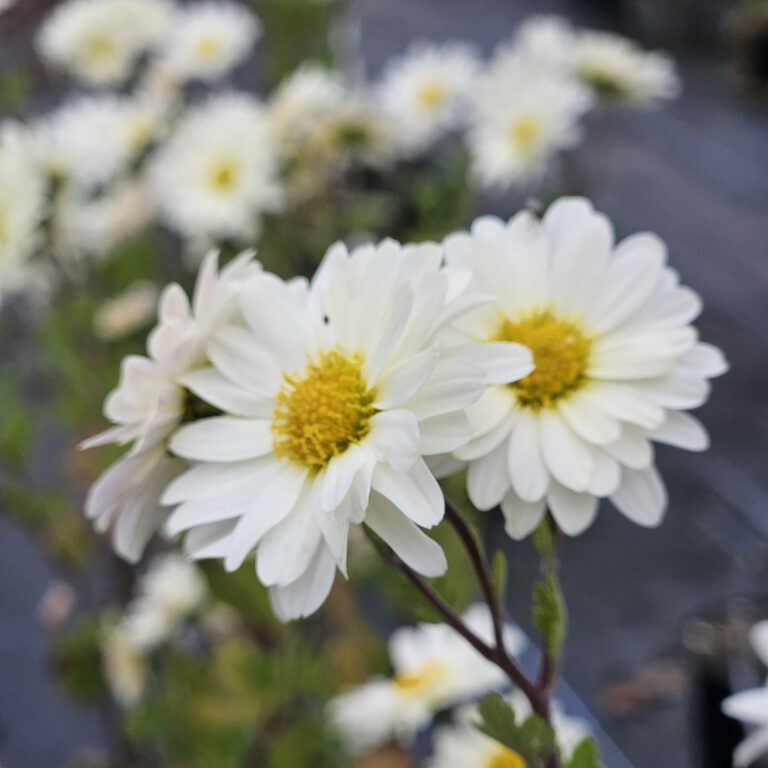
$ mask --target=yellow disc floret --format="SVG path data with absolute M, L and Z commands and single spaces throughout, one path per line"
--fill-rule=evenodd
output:
M 215 162 L 210 168 L 208 172 L 208 180 L 210 188 L 218 193 L 226 194 L 231 191 L 239 184 L 240 176 L 240 172 L 237 164 L 234 159 L 227 157 L 222 157 Z
M 420 668 L 396 675 L 393 679 L 395 685 L 402 695 L 411 696 L 423 697 L 438 686 L 442 682 L 445 677 L 445 670 L 443 666 L 437 663 L 430 663 Z
M 522 154 L 527 154 L 531 152 L 541 137 L 543 128 L 541 119 L 535 115 L 531 114 L 522 116 L 513 122 L 509 127 L 509 141 L 516 150 Z
M 486 764 L 487 768 L 526 768 L 526 762 L 516 751 L 500 745 L 497 750 L 493 752 Z
M 442 107 L 448 97 L 447 91 L 443 84 L 435 81 L 423 83 L 417 92 L 417 100 L 420 105 L 427 110 L 431 111 Z
M 309 362 L 303 374 L 284 374 L 284 384 L 277 396 L 272 422 L 273 448 L 276 455 L 302 465 L 314 472 L 322 470 L 332 458 L 342 454 L 352 445 L 360 442 L 370 432 L 370 420 L 374 413 L 375 392 L 368 387 L 362 373 L 361 360 L 357 357 L 347 357 L 336 351 L 330 351 Z
M 557 318 L 548 310 L 541 310 L 515 320 L 504 318 L 494 339 L 519 343 L 528 347 L 533 355 L 535 366 L 533 372 L 509 386 L 515 391 L 518 402 L 522 405 L 536 410 L 553 406 L 559 400 L 578 390 L 585 383 L 592 341 L 577 322 Z

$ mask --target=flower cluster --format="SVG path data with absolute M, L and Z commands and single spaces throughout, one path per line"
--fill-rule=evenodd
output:
M 100 530 L 112 529 L 117 552 L 135 561 L 155 531 L 185 535 L 184 548 L 192 558 L 219 558 L 233 571 L 255 552 L 257 577 L 269 588 L 274 612 L 284 620 L 310 615 L 326 600 L 337 570 L 346 575 L 349 529 L 362 524 L 391 547 L 410 568 L 429 577 L 441 574 L 447 566 L 441 548 L 420 529 L 436 526 L 444 515 L 444 498 L 433 472 L 442 475 L 468 464 L 468 495 L 480 510 L 502 506 L 510 536 L 529 535 L 549 509 L 564 532 L 577 535 L 591 523 L 603 496 L 639 525 L 658 525 L 666 505 L 665 491 L 653 463 L 653 440 L 699 451 L 707 446 L 703 427 L 683 411 L 702 404 L 710 390 L 706 380 L 727 368 L 719 350 L 700 341 L 690 323 L 700 310 L 699 300 L 666 264 L 665 246 L 655 235 L 637 234 L 615 245 L 611 224 L 583 198 L 556 201 L 542 219 L 523 211 L 507 223 L 486 217 L 440 244 L 403 245 L 391 240 L 352 249 L 334 244 L 311 280 L 283 280 L 260 269 L 247 252 L 219 271 L 215 252 L 204 260 L 191 304 L 177 284 L 163 291 L 158 324 L 148 338 L 148 356 L 126 358 L 119 387 L 106 400 L 105 415 L 117 425 L 87 444 L 132 443 L 133 448 L 92 487 L 85 508 Z
M 0 195 L 0 294 L 54 279 L 51 270 L 32 257 L 51 250 L 69 273 L 80 271 L 83 258 L 105 257 L 157 223 L 178 233 L 196 263 L 211 246 L 251 243 L 260 235 L 263 220 L 321 196 L 351 170 L 372 170 L 385 176 L 443 149 L 447 137 L 462 137 L 476 186 L 491 189 L 536 185 L 552 166 L 555 155 L 580 141 L 584 116 L 597 104 L 651 105 L 676 94 L 677 82 L 671 62 L 660 54 L 643 52 L 623 37 L 578 31 L 557 17 L 533 17 L 485 63 L 467 44 L 419 42 L 387 64 L 376 82 L 354 83 L 340 73 L 307 62 L 265 95 L 232 89 L 225 79 L 247 59 L 261 34 L 261 22 L 246 8 L 229 0 L 201 0 L 185 5 L 166 0 L 71 0 L 57 7 L 43 23 L 36 42 L 43 60 L 86 88 L 26 128 L 8 121 L 0 123 L 0 178 L 13 195 Z

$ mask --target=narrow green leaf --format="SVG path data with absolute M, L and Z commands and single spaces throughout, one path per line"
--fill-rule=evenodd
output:
M 577 745 L 569 762 L 566 768 L 605 768 L 600 759 L 597 745 L 593 737 L 587 737 Z
M 546 652 L 553 656 L 559 655 L 565 634 L 565 609 L 559 586 L 554 576 L 548 574 L 534 586 L 532 615 L 535 626 L 542 638 Z
M 506 597 L 507 575 L 507 560 L 505 555 L 502 550 L 497 550 L 493 558 L 492 565 L 492 580 L 498 603 L 502 606 L 506 604 L 505 595 Z

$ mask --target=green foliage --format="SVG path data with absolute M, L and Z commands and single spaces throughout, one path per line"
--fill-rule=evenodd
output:
M 493 558 L 491 565 L 491 569 L 492 581 L 497 599 L 499 605 L 506 605 L 506 591 L 508 580 L 508 565 L 506 557 L 503 551 L 497 550 Z
M 81 703 L 94 703 L 105 696 L 106 691 L 101 669 L 101 646 L 102 632 L 100 623 L 97 619 L 90 617 L 81 620 L 72 628 L 57 637 L 52 651 L 55 672 L 58 682 L 67 693 Z
M 605 768 L 600 759 L 597 745 L 593 737 L 587 737 L 577 745 L 570 760 L 567 764 L 566 768 Z
M 558 656 L 563 644 L 566 626 L 565 609 L 564 603 L 558 582 L 554 575 L 548 573 L 534 586 L 532 615 L 534 624 L 542 638 L 546 651 L 552 656 Z
M 499 694 L 493 694 L 484 698 L 479 705 L 480 720 L 476 724 L 479 730 L 523 757 L 530 768 L 543 768 L 547 760 L 556 748 L 554 730 L 538 715 L 532 714 L 519 725 L 513 708 Z
M 0 379 L 0 401 L 3 413 L 0 419 L 0 463 L 6 463 L 16 466 L 24 464 L 28 457 L 31 446 L 31 442 L 33 427 L 30 412 L 25 406 L 21 397 L 19 383 L 8 373 L 4 372 Z
M 0 78 L 0 109 L 5 115 L 12 114 L 21 114 L 28 100 L 32 86 L 31 77 L 21 69 L 13 69 L 4 72 Z

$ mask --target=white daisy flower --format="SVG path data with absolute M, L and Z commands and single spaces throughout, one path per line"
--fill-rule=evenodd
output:
M 681 86 L 673 61 L 667 56 L 658 52 L 644 51 L 633 42 L 619 35 L 601 32 L 581 32 L 573 48 L 573 68 L 577 76 L 591 87 L 598 99 L 605 102 L 622 102 L 637 106 L 655 106 L 659 101 L 675 98 L 680 94 Z
M 435 526 L 445 513 L 442 492 L 421 457 L 464 444 L 468 424 L 463 410 L 478 397 L 483 371 L 471 358 L 480 345 L 446 351 L 435 338 L 450 317 L 463 313 L 479 299 L 462 291 L 467 275 L 440 268 L 442 249 L 432 244 L 404 248 L 392 240 L 356 249 L 350 257 L 342 243 L 331 248 L 309 287 L 302 280 L 285 283 L 271 275 L 256 276 L 243 291 L 240 304 L 248 326 L 223 329 L 208 343 L 207 354 L 213 366 L 184 376 L 186 387 L 227 414 L 183 427 L 170 443 L 175 454 L 200 463 L 171 485 L 163 500 L 178 505 L 166 526 L 172 535 L 190 529 L 184 545 L 193 557 L 222 557 L 228 570 L 237 569 L 255 548 L 257 577 L 269 588 L 274 611 L 284 620 L 306 616 L 318 609 L 331 589 L 337 567 L 345 574 L 349 526 L 365 523 L 414 569 L 428 577 L 442 573 L 446 565 L 442 550 L 418 528 Z M 497 348 L 499 365 L 513 375 L 531 370 L 530 355 L 516 344 Z
M 52 65 L 63 70 L 90 86 L 113 86 L 121 84 L 130 76 L 140 56 L 155 47 L 166 31 L 171 14 L 171 4 L 162 0 L 70 0 L 57 7 L 45 21 L 38 37 L 38 47 L 42 57 Z
M 242 4 L 231 2 L 197 2 L 181 7 L 174 17 L 161 59 L 168 71 L 183 79 L 211 81 L 219 79 L 245 60 L 261 33 L 261 25 L 256 16 Z
M 150 177 L 161 214 L 167 223 L 187 238 L 205 242 L 231 239 L 241 241 L 254 238 L 258 232 L 263 214 L 277 210 L 281 204 L 282 191 L 277 178 L 277 156 L 271 142 L 262 107 L 256 100 L 244 94 L 231 93 L 214 97 L 189 112 L 166 143 L 157 151 L 150 168 Z
M 127 289 L 119 295 L 104 302 L 95 313 L 93 321 L 95 333 L 102 340 L 107 341 L 122 338 L 146 326 L 154 316 L 156 310 L 158 295 L 158 287 L 150 281 L 139 281 L 134 283 Z
M 438 728 L 434 738 L 434 754 L 426 761 L 425 768 L 527 768 L 527 763 L 519 753 L 486 736 L 474 726 L 480 716 L 475 706 L 468 706 L 460 709 L 455 716 L 455 725 Z M 566 715 L 559 702 L 553 701 L 552 706 L 552 723 L 557 743 L 565 760 L 570 760 L 576 747 L 590 735 L 588 725 L 584 720 Z M 522 692 L 516 690 L 508 697 L 518 723 L 523 722 L 531 713 L 530 703 Z
M 167 518 L 168 510 L 158 502 L 168 483 L 185 467 L 182 461 L 168 454 L 165 444 L 183 421 L 198 418 L 211 410 L 188 393 L 180 382 L 183 374 L 205 362 L 205 343 L 220 324 L 231 322 L 237 311 L 236 295 L 247 278 L 260 268 L 251 262 L 252 254 L 246 252 L 218 273 L 216 252 L 209 254 L 200 269 L 192 306 L 179 285 L 170 285 L 162 294 L 159 307 L 159 323 L 148 339 L 149 357 L 129 356 L 123 362 L 120 384 L 106 399 L 104 413 L 116 426 L 82 444 L 83 448 L 112 443 L 124 444 L 133 441 L 132 449 L 102 474 L 89 491 L 86 501 L 86 514 L 100 532 L 112 528 L 115 550 L 126 560 L 137 561 L 147 542 Z
M 498 300 L 456 323 L 463 337 L 488 343 L 517 342 L 531 348 L 536 366 L 532 374 L 510 385 L 493 385 L 469 412 L 476 437 L 454 455 L 469 463 L 468 492 L 475 506 L 485 511 L 501 503 L 510 536 L 521 539 L 535 528 L 548 506 L 561 528 L 569 535 L 579 534 L 593 522 L 599 498 L 606 497 L 631 520 L 646 527 L 660 524 L 666 505 L 666 491 L 653 462 L 652 441 L 703 451 L 709 442 L 701 424 L 683 411 L 703 405 L 709 393 L 708 379 L 728 369 L 720 350 L 699 341 L 691 322 L 701 311 L 700 298 L 680 283 L 678 275 L 666 265 L 666 246 L 655 234 L 640 233 L 615 244 L 611 223 L 584 199 L 564 198 L 552 205 L 542 220 L 524 211 L 507 224 L 493 217 L 476 220 L 471 232 L 451 236 L 445 242 L 448 264 L 473 269 L 478 290 L 496 295 Z
M 485 187 L 504 188 L 538 180 L 546 171 L 549 163 L 559 151 L 573 147 L 581 138 L 579 122 L 591 105 L 589 93 L 582 85 L 541 68 L 532 68 L 524 57 L 513 54 L 499 58 L 480 82 L 467 138 L 474 176 Z
M 135 647 L 145 651 L 151 650 L 165 641 L 181 623 L 201 608 L 207 598 L 207 585 L 197 566 L 176 553 L 167 553 L 154 558 L 145 574 L 139 579 L 137 596 L 130 602 L 121 623 Z
M 82 189 L 91 191 L 108 184 L 129 169 L 130 165 L 154 138 L 160 127 L 153 110 L 143 102 L 120 96 L 105 94 L 97 96 L 82 96 L 69 101 L 42 121 L 37 128 L 40 150 L 49 173 Z
M 741 721 L 752 729 L 749 736 L 741 742 L 734 754 L 734 765 L 738 768 L 746 768 L 768 752 L 768 685 L 736 693 L 726 698 L 722 705 L 723 713 Z M 762 664 L 768 667 L 768 621 L 763 621 L 753 627 L 750 634 L 751 643 Z
M 498 55 L 505 56 L 510 47 L 514 48 L 519 54 L 529 61 L 531 66 L 542 67 L 561 73 L 569 71 L 572 63 L 576 32 L 568 20 L 564 17 L 553 14 L 538 14 L 528 18 L 518 27 L 511 45 L 503 47 Z
M 33 275 L 28 261 L 39 243 L 38 228 L 44 215 L 46 196 L 46 183 L 39 161 L 34 140 L 29 131 L 20 124 L 9 120 L 0 123 L 0 295 L 25 287 Z
M 329 714 L 350 753 L 360 753 L 382 745 L 393 738 L 407 746 L 423 728 L 429 725 L 437 712 L 507 686 L 509 681 L 501 670 L 483 657 L 463 638 L 446 624 L 421 624 L 396 630 L 389 640 L 389 653 L 394 673 L 393 678 L 379 678 L 337 696 L 329 703 Z M 482 639 L 493 643 L 493 630 L 491 618 L 485 605 L 475 604 L 464 614 L 463 621 Z M 510 655 L 518 655 L 525 649 L 526 639 L 515 627 L 507 626 L 505 630 L 505 646 Z
M 101 651 L 103 672 L 110 691 L 115 700 L 124 707 L 131 707 L 140 699 L 146 687 L 148 675 L 148 665 L 145 652 L 133 640 L 130 633 L 121 622 L 104 629 Z
M 403 56 L 390 60 L 384 71 L 382 80 L 376 90 L 377 101 L 397 126 L 399 145 L 408 153 L 416 153 L 425 149 L 445 133 L 464 126 L 470 94 L 479 73 L 479 63 L 476 55 L 469 46 L 459 43 L 435 44 L 417 41 Z

